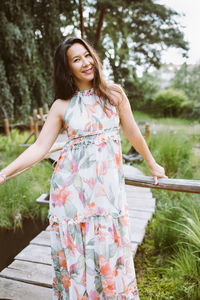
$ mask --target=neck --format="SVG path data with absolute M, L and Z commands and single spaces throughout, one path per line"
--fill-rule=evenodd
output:
M 86 82 L 80 83 L 81 82 L 77 83 L 76 84 L 76 85 L 79 91 L 88 90 L 92 88 L 93 86 L 92 81 L 90 82 L 84 83 Z

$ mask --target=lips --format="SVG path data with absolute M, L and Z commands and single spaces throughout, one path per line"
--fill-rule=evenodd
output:
M 86 74 L 91 74 L 93 72 L 93 68 L 92 67 L 84 71 L 82 72 Z

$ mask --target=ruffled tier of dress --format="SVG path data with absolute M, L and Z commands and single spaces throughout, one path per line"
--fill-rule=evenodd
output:
M 124 215 L 116 217 L 109 215 L 102 216 L 94 215 L 87 219 L 75 219 L 59 218 L 56 216 L 50 216 L 50 230 L 52 249 L 52 254 L 54 266 L 54 293 L 55 299 L 71 300 L 78 299 L 92 300 L 115 299 L 125 300 L 130 299 L 135 300 L 139 299 L 137 289 L 131 247 L 129 228 L 129 221 L 128 216 Z

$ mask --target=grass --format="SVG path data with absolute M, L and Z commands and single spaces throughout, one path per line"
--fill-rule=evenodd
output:
M 49 191 L 50 180 L 53 169 L 51 165 L 48 161 L 42 161 L 21 175 L 9 181 L 0 187 L 0 198 L 1 202 L 0 221 L 0 228 L 15 229 L 22 226 L 22 222 L 24 218 L 31 218 L 33 219 L 39 217 L 43 220 L 45 220 L 47 216 L 48 211 L 48 207 L 40 207 L 36 202 L 37 197 L 39 197 L 41 193 L 44 193 Z M 15 159 L 20 153 L 24 151 L 24 149 L 18 145 L 23 142 L 29 134 L 27 132 L 20 134 L 18 130 L 13 130 L 9 137 L 0 136 L 0 162 L 1 160 L 0 169 L 1 169 Z
M 182 299 L 195 300 L 200 299 L 200 199 L 200 195 L 157 190 L 152 190 L 154 196 L 157 200 L 156 212 L 147 229 L 145 240 L 138 250 L 135 259 L 136 272 L 138 281 L 138 286 L 141 300 L 152 299 Z M 156 134 L 151 133 L 151 138 L 149 144 L 150 149 L 157 162 L 164 166 L 168 177 L 191 179 L 200 179 L 200 172 L 199 168 L 200 156 L 200 152 L 195 149 L 196 143 L 199 143 L 200 138 L 199 134 L 188 132 L 185 127 L 190 127 L 188 121 L 181 122 L 181 120 L 170 120 L 170 124 L 176 124 L 179 128 L 176 132 L 167 130 L 163 130 L 166 126 L 160 123 L 159 126 L 162 126 L 162 131 L 156 130 Z M 146 174 L 151 175 L 145 163 L 140 164 L 134 164 Z M 123 139 L 122 143 L 124 154 L 129 150 L 130 144 Z M 141 119 L 140 112 L 135 118 Z M 158 121 L 151 118 L 151 122 Z M 163 121 L 160 118 L 159 122 Z
M 189 135 L 198 137 L 198 143 L 200 143 L 200 138 L 199 134 L 200 130 L 200 122 L 196 120 L 188 120 L 180 118 L 156 118 L 145 113 L 141 112 L 134 112 L 134 116 L 143 134 L 145 134 L 145 124 L 148 123 L 150 124 L 151 135 L 154 134 L 159 131 L 163 131 L 166 130 L 171 131 L 176 133 L 181 132 L 186 134 Z
M 196 252 L 196 238 L 193 243 L 188 243 L 187 238 L 191 239 L 190 235 L 185 234 L 184 223 L 180 222 L 177 227 L 171 227 L 173 222 L 168 221 L 168 224 L 164 218 L 165 223 L 157 223 L 157 218 L 158 212 L 151 221 L 147 229 L 145 239 L 143 243 L 139 248 L 135 258 L 135 264 L 138 284 L 141 300 L 158 299 L 179 299 L 198 300 L 200 295 L 200 284 L 199 286 L 200 271 L 199 252 Z M 164 228 L 160 232 L 166 238 L 164 244 L 162 243 L 156 246 L 157 238 L 162 240 L 162 236 L 157 236 L 155 240 L 155 228 L 159 228 Z M 171 228 L 170 232 L 165 231 L 165 228 Z M 199 233 L 199 225 L 195 222 L 195 230 L 197 225 Z M 194 233 L 192 226 L 189 231 Z M 178 233 L 176 236 L 176 240 L 174 239 L 176 231 Z M 189 216 L 193 219 L 194 215 Z M 174 228 L 174 233 L 171 237 L 173 230 Z
M 142 300 L 153 300 L 157 299 L 161 300 L 166 299 L 181 299 L 176 297 L 175 286 L 175 282 L 171 279 L 170 272 L 172 267 L 169 263 L 165 262 L 162 255 L 157 251 L 155 247 L 154 242 L 152 235 L 152 227 L 151 222 L 146 231 L 145 239 L 143 243 L 139 248 L 136 255 L 135 260 L 136 273 L 137 277 L 137 282 L 139 290 L 140 298 Z
M 143 112 L 138 111 L 134 111 L 136 112 L 133 112 L 134 116 L 136 120 L 136 121 L 140 121 L 142 123 L 150 122 L 150 123 L 166 125 L 171 126 L 176 126 L 180 125 L 182 126 L 193 125 L 197 123 L 197 121 L 195 120 L 188 120 L 180 118 L 168 117 L 162 118 L 158 117 L 156 118 Z

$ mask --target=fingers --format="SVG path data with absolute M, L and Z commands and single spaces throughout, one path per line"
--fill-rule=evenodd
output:
M 160 178 L 164 178 L 168 179 L 168 176 L 165 175 L 161 177 L 158 176 L 153 176 L 155 186 L 156 185 L 158 184 L 158 177 Z
M 157 186 L 158 182 L 157 176 L 153 176 L 155 186 L 156 184 Z

